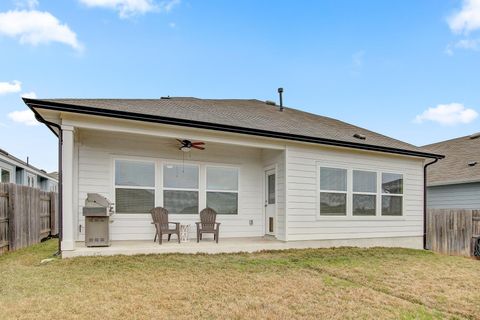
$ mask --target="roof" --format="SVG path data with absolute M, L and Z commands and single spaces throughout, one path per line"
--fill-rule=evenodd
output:
M 475 134 L 432 144 L 424 146 L 425 149 L 434 152 L 445 154 L 445 159 L 433 165 L 428 167 L 427 181 L 428 185 L 438 185 L 462 183 L 480 182 L 480 134 Z M 475 166 L 470 166 L 469 163 L 478 162 Z
M 16 166 L 21 167 L 45 178 L 47 178 L 53 180 L 57 182 L 58 181 L 58 177 L 54 177 L 49 174 L 44 170 L 36 167 L 10 154 L 6 151 L 4 149 L 0 149 L 0 160 L 7 161 L 11 161 L 11 165 L 12 164 Z
M 333 145 L 431 158 L 441 158 L 441 155 L 432 154 L 418 147 L 356 126 L 334 119 L 285 107 L 282 113 L 278 107 L 256 99 L 203 99 L 188 97 L 169 97 L 158 99 L 33 99 L 24 98 L 25 103 L 33 110 L 38 108 L 136 120 L 154 122 L 209 129 L 257 135 L 277 138 Z M 355 134 L 366 137 L 364 140 L 355 138 Z

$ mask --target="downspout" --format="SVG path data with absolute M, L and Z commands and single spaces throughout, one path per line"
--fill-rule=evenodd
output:
M 423 201 L 423 247 L 426 251 L 427 249 L 427 167 L 436 163 L 440 159 L 436 158 L 435 160 L 424 165 L 424 180 Z
M 33 108 L 29 108 L 34 112 L 36 120 L 44 124 L 51 129 L 51 131 L 58 137 L 58 199 L 58 234 L 59 238 L 58 245 L 58 251 L 54 255 L 56 256 L 61 254 L 61 244 L 63 236 L 63 192 L 62 161 L 62 154 L 63 134 L 62 129 L 60 125 L 46 120 Z M 58 134 L 52 130 L 51 127 L 54 127 L 58 129 Z

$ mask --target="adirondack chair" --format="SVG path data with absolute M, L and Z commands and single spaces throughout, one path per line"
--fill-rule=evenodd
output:
M 176 234 L 178 239 L 178 243 L 180 243 L 180 223 L 176 222 L 168 222 L 168 210 L 161 207 L 157 207 L 153 209 L 150 212 L 152 216 L 152 224 L 155 224 L 156 232 L 154 240 L 155 243 L 158 236 L 159 240 L 159 244 L 162 244 L 162 239 L 164 234 L 168 234 L 168 240 L 169 242 L 172 234 Z M 174 224 L 174 228 L 170 227 Z
M 200 213 L 200 222 L 196 222 L 197 230 L 197 244 L 202 238 L 202 234 L 207 233 L 214 233 L 214 241 L 215 239 L 217 244 L 219 240 L 219 229 L 220 223 L 216 222 L 216 215 L 217 215 L 216 211 L 210 208 L 204 208 Z

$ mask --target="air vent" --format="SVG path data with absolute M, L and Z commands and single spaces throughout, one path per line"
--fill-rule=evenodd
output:
M 275 106 L 277 104 L 275 102 L 270 100 L 266 100 L 265 102 L 268 106 L 269 105 Z
M 468 162 L 468 166 L 472 167 L 476 165 L 477 165 L 478 162 L 476 161 L 470 161 L 472 162 Z
M 353 135 L 353 137 L 357 139 L 364 140 L 366 139 L 366 136 L 361 134 L 356 133 L 356 134 Z
M 475 139 L 480 138 L 480 132 L 476 133 L 475 133 L 469 136 L 470 139 Z

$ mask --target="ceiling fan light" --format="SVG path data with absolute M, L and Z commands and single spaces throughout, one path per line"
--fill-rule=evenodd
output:
M 191 150 L 191 148 L 187 146 L 184 146 L 180 147 L 180 150 L 183 152 L 190 152 Z

